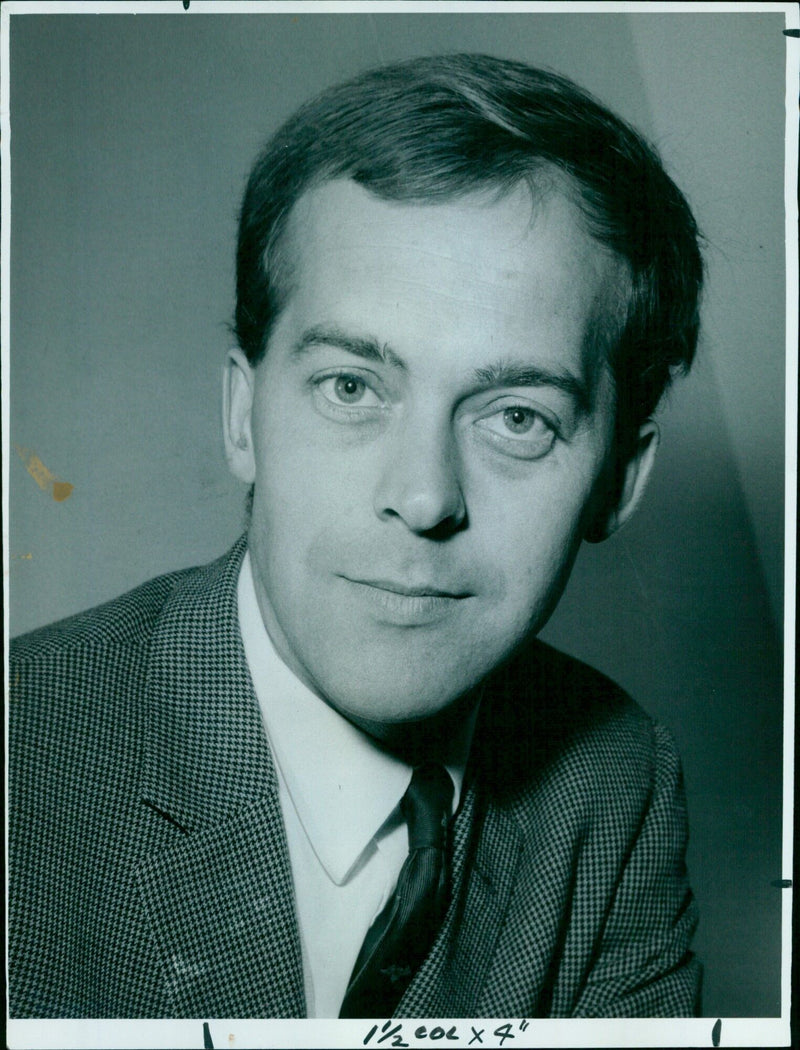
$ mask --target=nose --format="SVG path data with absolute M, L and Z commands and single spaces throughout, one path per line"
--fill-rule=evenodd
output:
M 414 533 L 436 539 L 443 539 L 463 528 L 466 524 L 467 512 L 460 477 L 460 458 L 449 423 L 438 425 L 410 419 L 398 425 L 391 441 L 387 442 L 382 472 L 375 489 L 374 510 L 382 520 L 399 519 Z

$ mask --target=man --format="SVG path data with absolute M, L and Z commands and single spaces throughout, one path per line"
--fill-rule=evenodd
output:
M 367 74 L 310 102 L 272 138 L 251 174 L 241 213 L 237 265 L 236 347 L 225 363 L 224 432 L 230 469 L 252 488 L 248 534 L 217 564 L 156 579 L 114 602 L 17 641 L 11 668 L 11 1013 L 16 1016 L 416 1017 L 681 1015 L 697 1009 L 700 968 L 688 948 L 697 918 L 684 867 L 686 825 L 679 764 L 668 735 L 606 678 L 534 640 L 560 597 L 582 539 L 600 541 L 625 523 L 643 495 L 659 439 L 652 415 L 674 371 L 689 368 L 695 348 L 702 268 L 692 213 L 654 155 L 635 133 L 567 80 L 485 55 L 424 58 Z

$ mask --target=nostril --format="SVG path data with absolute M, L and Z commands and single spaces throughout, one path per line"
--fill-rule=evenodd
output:
M 430 539 L 440 541 L 448 538 L 458 532 L 465 530 L 468 526 L 468 521 L 466 511 L 461 515 L 451 515 L 444 518 L 431 528 L 426 530 L 422 530 L 421 534 Z
M 447 499 L 419 494 L 384 502 L 383 506 L 376 507 L 379 516 L 385 520 L 394 519 L 400 520 L 414 533 L 434 539 L 444 539 L 465 528 L 467 516 L 464 502 L 459 493 L 457 498 L 453 494 Z

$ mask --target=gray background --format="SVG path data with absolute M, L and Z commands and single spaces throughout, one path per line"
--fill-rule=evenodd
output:
M 546 65 L 575 78 L 651 137 L 689 197 L 708 240 L 709 284 L 702 351 L 694 374 L 673 391 L 662 415 L 663 447 L 651 491 L 635 522 L 607 544 L 585 549 L 545 637 L 614 677 L 675 732 L 684 759 L 692 822 L 691 871 L 703 918 L 695 946 L 706 962 L 705 1014 L 764 1015 L 779 1013 L 780 880 L 783 563 L 784 320 L 783 197 L 784 59 L 781 13 L 649 14 L 199 14 L 11 17 L 11 442 L 34 451 L 74 492 L 61 503 L 38 488 L 11 447 L 10 592 L 13 634 L 96 604 L 160 572 L 208 560 L 224 551 L 242 528 L 244 491 L 226 473 L 219 434 L 219 382 L 233 302 L 233 250 L 238 202 L 250 163 L 270 130 L 313 92 L 360 69 L 396 58 L 446 50 L 481 50 Z

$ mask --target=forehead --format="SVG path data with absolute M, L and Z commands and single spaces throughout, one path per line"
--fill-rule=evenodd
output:
M 538 359 L 572 354 L 573 364 L 591 372 L 600 365 L 597 334 L 606 327 L 623 283 L 624 266 L 618 257 L 591 237 L 570 194 L 556 183 L 535 197 L 525 183 L 500 196 L 496 191 L 476 193 L 441 204 L 382 200 L 349 180 L 333 180 L 314 188 L 298 201 L 290 217 L 284 244 L 292 276 L 287 311 L 294 326 L 329 322 L 357 328 L 367 326 L 376 338 L 421 346 L 429 353 L 459 349 L 465 360 L 483 350 L 491 356 L 534 354 Z

